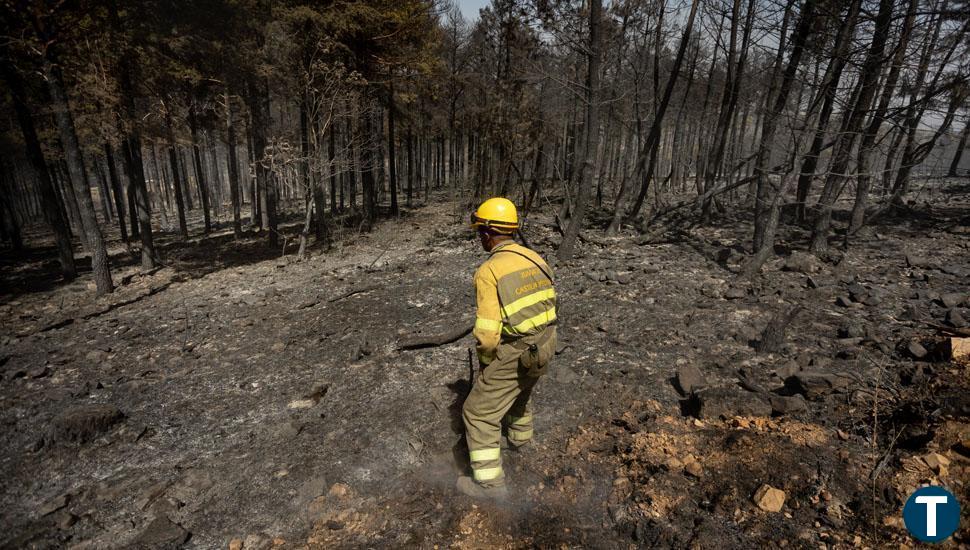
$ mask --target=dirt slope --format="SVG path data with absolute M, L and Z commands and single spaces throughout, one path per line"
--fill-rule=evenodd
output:
M 469 337 L 437 348 L 397 352 L 399 341 L 448 332 L 473 318 L 471 275 L 484 255 L 448 205 L 431 205 L 303 262 L 262 250 L 254 238 L 235 243 L 224 236 L 170 250 L 168 267 L 148 276 L 132 275 L 115 295 L 94 303 L 82 282 L 4 299 L 2 328 L 0 540 L 9 547 L 225 547 L 235 538 L 248 547 L 588 547 L 649 546 L 742 548 L 771 541 L 780 546 L 854 545 L 876 547 L 903 536 L 898 507 L 918 482 L 942 482 L 968 504 L 968 368 L 945 362 L 932 326 L 968 316 L 970 271 L 964 202 L 923 208 L 920 222 L 889 220 L 861 237 L 838 262 L 822 263 L 784 250 L 755 282 L 736 280 L 738 252 L 750 228 L 726 218 L 716 227 L 682 228 L 640 239 L 586 240 L 579 259 L 556 267 L 563 343 L 555 367 L 536 392 L 537 444 L 521 454 L 505 453 L 516 500 L 508 509 L 476 504 L 455 494 L 452 486 L 463 459 L 458 412 L 467 387 Z M 802 305 L 778 350 L 757 352 L 763 329 L 794 305 Z M 751 498 L 763 483 L 786 491 L 785 505 L 779 513 L 760 511 Z M 559 238 L 540 215 L 527 231 L 532 245 L 548 256 Z M 699 391 L 679 393 L 674 379 L 693 366 Z M 915 361 L 910 343 L 920 339 L 928 354 Z M 932 452 L 949 462 L 942 468 L 922 458 Z

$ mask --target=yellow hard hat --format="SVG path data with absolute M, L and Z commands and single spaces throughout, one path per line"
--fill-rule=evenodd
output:
M 515 205 L 509 199 L 501 197 L 496 197 L 485 200 L 471 216 L 471 224 L 473 228 L 486 227 L 498 233 L 511 234 L 515 232 L 518 228 L 518 218 Z

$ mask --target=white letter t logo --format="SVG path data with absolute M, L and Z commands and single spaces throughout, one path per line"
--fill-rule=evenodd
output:
M 944 504 L 948 501 L 946 496 L 917 496 L 915 502 L 919 504 L 926 504 L 927 508 L 926 512 L 927 528 L 926 537 L 935 537 L 937 534 L 937 522 L 936 505 L 940 504 Z

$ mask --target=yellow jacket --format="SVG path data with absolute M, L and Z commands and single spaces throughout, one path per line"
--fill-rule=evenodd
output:
M 503 341 L 510 341 L 528 335 L 536 334 L 556 320 L 556 296 L 553 285 L 551 269 L 537 253 L 512 241 L 507 241 L 494 248 L 489 258 L 477 270 L 474 277 L 477 299 L 477 314 L 473 334 L 477 341 L 478 359 L 486 366 L 494 357 L 499 344 Z

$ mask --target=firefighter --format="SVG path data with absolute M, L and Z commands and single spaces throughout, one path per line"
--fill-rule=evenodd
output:
M 462 408 L 472 475 L 458 477 L 457 490 L 472 497 L 506 500 L 508 495 L 501 457 L 502 428 L 506 429 L 508 445 L 513 451 L 528 444 L 533 436 L 533 420 L 530 397 L 537 380 L 546 370 L 556 348 L 556 297 L 551 269 L 537 253 L 515 242 L 513 237 L 519 226 L 515 205 L 507 198 L 491 198 L 480 205 L 471 218 L 483 247 L 490 255 L 474 275 L 477 300 L 477 313 L 473 334 L 476 338 L 480 372 Z

